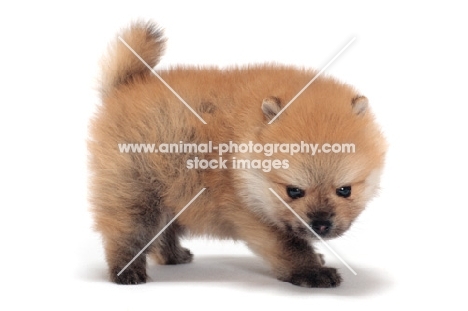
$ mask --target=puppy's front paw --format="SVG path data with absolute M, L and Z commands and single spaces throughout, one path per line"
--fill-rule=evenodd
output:
M 314 268 L 310 268 L 300 271 L 292 273 L 290 277 L 283 280 L 293 284 L 304 287 L 324 288 L 328 288 L 335 287 L 339 286 L 342 280 L 341 276 L 339 274 L 335 268 L 323 267 L 318 267 Z
M 146 283 L 147 276 L 146 273 L 146 269 L 136 269 L 129 266 L 128 268 L 119 275 L 117 275 L 120 271 L 120 269 L 114 269 L 111 273 L 111 280 L 115 283 L 125 285 L 134 285 L 144 283 Z

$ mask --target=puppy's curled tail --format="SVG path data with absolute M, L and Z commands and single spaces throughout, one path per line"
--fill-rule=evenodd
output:
M 158 64 L 165 48 L 165 41 L 162 30 L 153 22 L 139 22 L 132 23 L 129 28 L 125 29 L 115 41 L 111 45 L 107 54 L 102 61 L 101 66 L 101 93 L 106 94 L 116 87 L 123 84 L 130 83 L 137 77 L 141 77 L 152 74 L 150 70 L 145 64 L 152 68 Z M 142 59 L 141 60 L 133 53 L 131 49 Z

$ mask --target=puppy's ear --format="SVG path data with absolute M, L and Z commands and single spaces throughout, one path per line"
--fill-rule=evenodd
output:
M 352 108 L 353 112 L 357 115 L 361 115 L 365 114 L 365 113 L 368 108 L 368 99 L 364 96 L 356 96 L 352 101 Z
M 272 96 L 269 97 L 264 99 L 261 107 L 264 115 L 267 121 L 269 121 L 275 117 L 279 112 L 281 109 L 281 101 L 279 98 Z

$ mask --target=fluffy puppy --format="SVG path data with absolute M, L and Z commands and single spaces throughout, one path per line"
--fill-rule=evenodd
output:
M 376 193 L 384 160 L 386 145 L 366 99 L 353 88 L 328 77 L 319 77 L 280 115 L 281 110 L 317 73 L 313 71 L 274 65 L 262 65 L 222 70 L 214 68 L 178 67 L 157 73 L 208 123 L 204 125 L 121 41 L 115 40 L 102 64 L 101 105 L 91 123 L 89 141 L 92 209 L 97 229 L 102 235 L 111 280 L 119 284 L 136 284 L 145 282 L 147 254 L 162 264 L 180 264 L 192 261 L 192 254 L 178 243 L 180 236 L 185 234 L 242 240 L 269 264 L 274 275 L 280 280 L 307 287 L 334 287 L 340 284 L 341 278 L 336 269 L 324 266 L 320 255 L 316 254 L 312 245 L 316 238 L 309 229 L 326 238 L 336 237 L 344 233 Z M 118 145 L 125 143 L 142 144 L 187 143 L 204 144 L 211 141 L 214 146 L 225 143 L 286 144 L 305 142 L 319 144 L 354 144 L 355 153 L 278 153 L 268 156 L 263 153 L 244 153 L 236 150 L 223 156 L 227 168 L 205 169 L 189 167 L 188 163 L 195 158 L 202 160 L 219 160 L 217 153 L 187 152 L 183 153 L 143 152 L 120 152 Z M 138 22 L 121 33 L 121 37 L 151 68 L 157 65 L 163 52 L 165 41 L 160 30 L 155 24 Z M 207 188 L 131 265 L 119 273 L 145 245 L 173 219 L 202 188 Z M 277 158 L 283 165 L 270 170 L 236 165 L 238 160 L 267 162 Z M 308 229 L 276 196 L 272 190 L 277 194 L 308 224 Z

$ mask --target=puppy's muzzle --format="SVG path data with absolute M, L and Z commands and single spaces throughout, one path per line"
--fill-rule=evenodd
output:
M 311 227 L 318 235 L 323 236 L 327 235 L 330 232 L 332 225 L 331 221 L 327 220 L 315 220 L 311 222 Z

